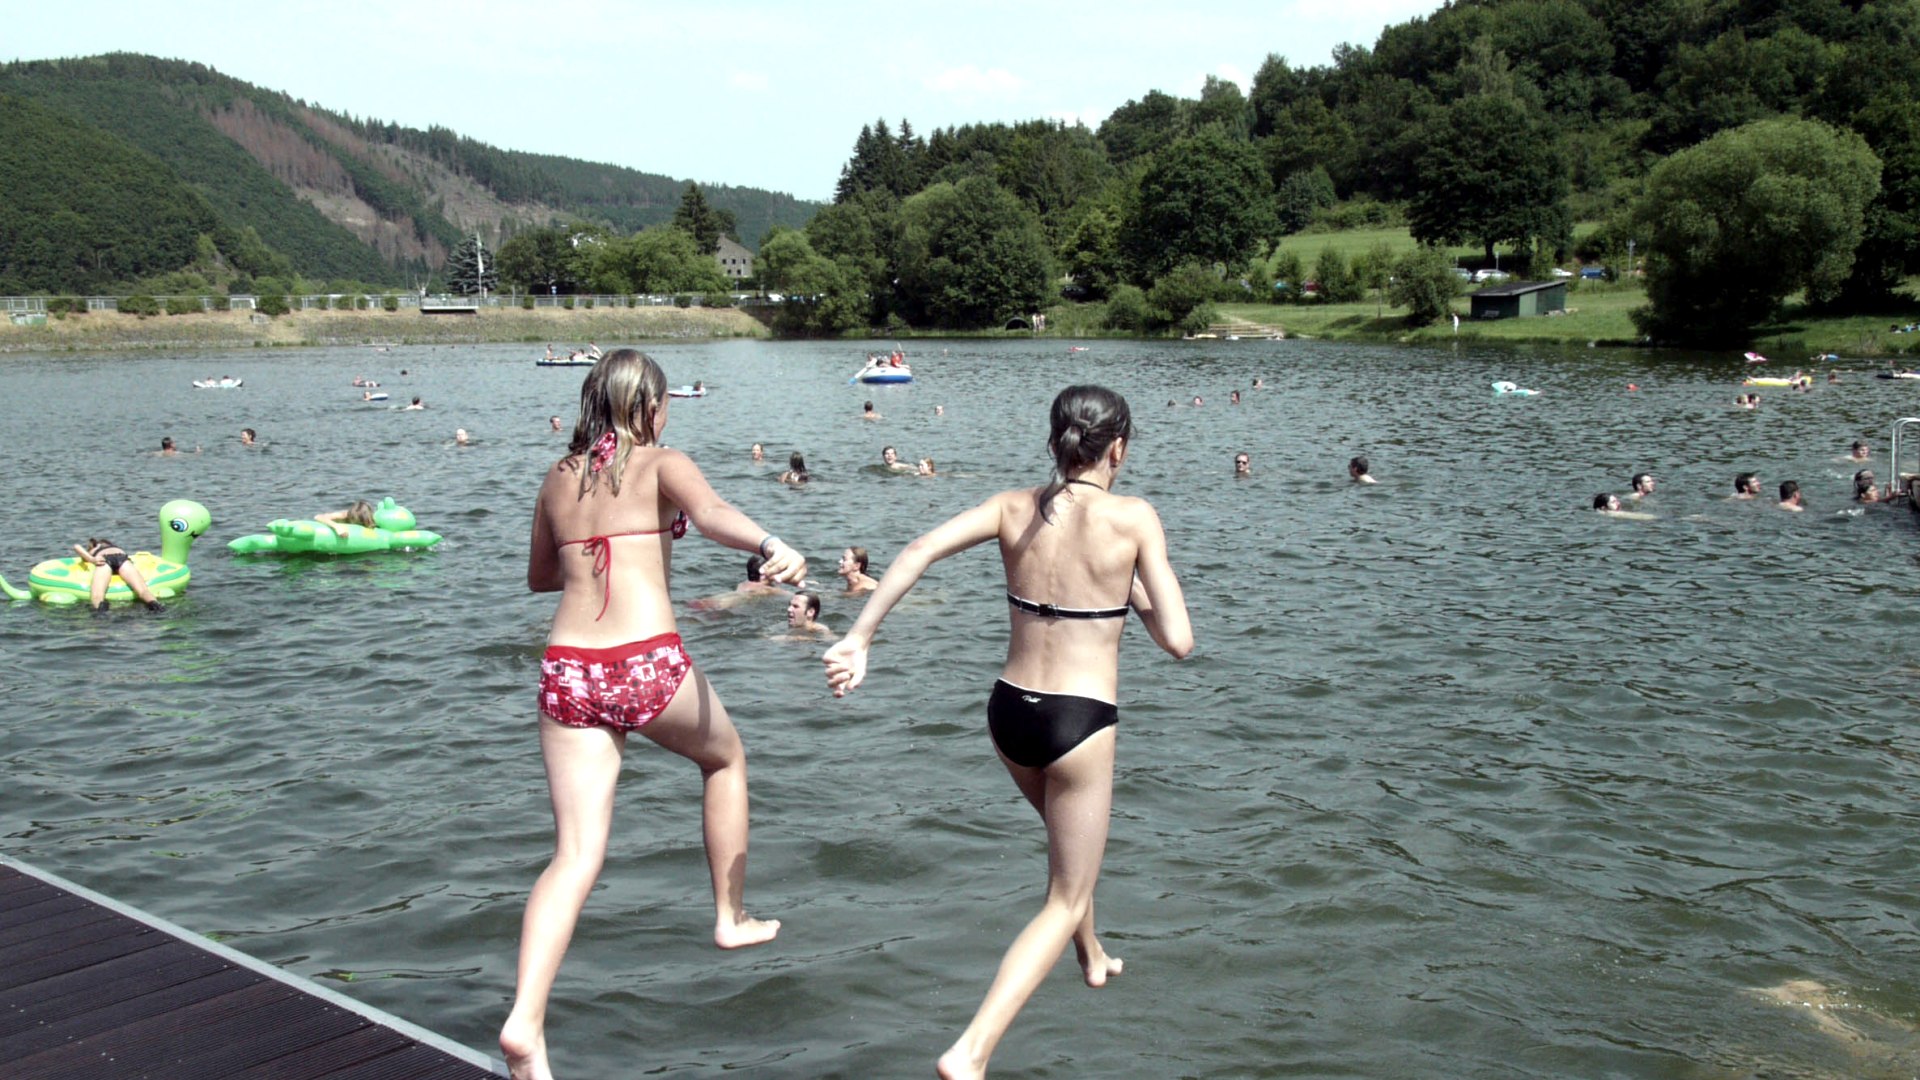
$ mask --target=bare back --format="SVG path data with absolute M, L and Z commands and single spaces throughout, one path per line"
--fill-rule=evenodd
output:
M 1024 599 L 1065 608 L 1125 608 L 1140 553 L 1141 526 L 1149 520 L 1157 533 L 1158 523 L 1145 501 L 1083 486 L 1071 486 L 1053 498 L 1050 523 L 1039 514 L 1039 489 L 1013 490 L 997 497 L 1000 511 L 999 543 L 1009 592 Z M 1010 607 L 1011 631 L 1002 679 L 1029 689 L 1116 701 L 1118 646 L 1127 618 L 1054 618 Z
M 604 474 L 584 495 L 580 491 L 581 455 L 565 458 L 548 471 L 536 504 L 528 576 L 531 589 L 563 592 L 550 631 L 549 643 L 585 647 L 604 647 L 641 640 L 677 629 L 669 591 L 672 543 L 671 527 L 678 511 L 662 490 L 662 465 L 689 464 L 678 451 L 636 446 L 630 453 L 617 496 Z

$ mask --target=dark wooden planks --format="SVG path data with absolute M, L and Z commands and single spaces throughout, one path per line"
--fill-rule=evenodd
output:
M 11 1080 L 114 1080 L 119 1077 L 270 1078 L 289 1080 L 471 1080 L 504 1074 L 500 1064 L 408 1024 L 53 877 L 0 856 L 0 1074 Z

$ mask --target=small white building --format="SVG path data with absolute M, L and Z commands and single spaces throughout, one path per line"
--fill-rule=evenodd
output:
M 742 245 L 722 235 L 715 257 L 724 273 L 733 281 L 753 277 L 753 253 Z

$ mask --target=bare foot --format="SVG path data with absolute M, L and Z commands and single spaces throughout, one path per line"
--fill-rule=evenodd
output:
M 936 1065 L 937 1075 L 944 1080 L 983 1080 L 986 1075 L 984 1063 L 976 1064 L 960 1043 L 956 1043 L 938 1061 Z
M 1107 953 L 1096 939 L 1091 953 L 1076 940 L 1075 945 L 1079 960 L 1083 970 L 1086 985 L 1093 988 L 1099 988 L 1105 985 L 1109 977 L 1122 975 L 1124 965 L 1124 961 Z
M 512 1030 L 511 1024 L 500 1036 L 500 1046 L 509 1068 L 509 1074 L 512 1080 L 553 1080 L 547 1059 L 543 1032 L 529 1036 L 522 1032 Z
M 759 920 L 742 916 L 730 921 L 724 920 L 716 924 L 714 937 L 716 945 L 722 949 L 735 949 L 760 944 L 773 940 L 781 926 L 780 920 Z

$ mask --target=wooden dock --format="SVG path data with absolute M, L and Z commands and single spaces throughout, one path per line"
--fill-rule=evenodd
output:
M 192 1078 L 239 1077 L 296 1080 L 473 1080 L 506 1075 L 504 1064 L 407 1022 L 0 854 L 0 1075 L 10 1080 L 111 1080 L 122 1077 Z

